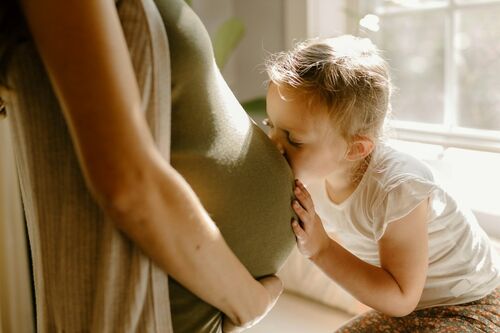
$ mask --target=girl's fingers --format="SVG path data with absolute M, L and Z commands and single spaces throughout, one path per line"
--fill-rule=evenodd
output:
M 297 178 L 296 182 L 297 186 L 301 188 L 302 190 L 306 191 L 305 185 L 299 180 Z
M 306 188 L 304 184 L 299 180 L 297 178 L 296 183 L 297 185 L 309 200 L 312 200 L 309 193 Z
M 292 222 L 292 228 L 298 240 L 301 240 L 305 238 L 306 234 L 306 233 L 299 224 L 297 220 L 293 219 Z
M 314 205 L 312 200 L 307 191 L 302 190 L 299 186 L 297 186 L 294 191 L 297 198 L 305 209 L 309 212 L 312 213 L 314 212 Z
M 310 221 L 310 217 L 308 211 L 306 211 L 302 205 L 296 200 L 294 200 L 292 205 L 295 212 L 297 214 L 301 221 L 307 223 Z

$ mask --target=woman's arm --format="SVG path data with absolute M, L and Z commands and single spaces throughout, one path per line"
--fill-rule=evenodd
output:
M 226 244 L 218 230 L 187 183 L 160 155 L 156 148 L 140 108 L 141 102 L 137 83 L 115 6 L 113 0 L 22 0 L 21 3 L 31 31 L 63 110 L 87 184 L 97 201 L 120 229 L 165 271 L 201 298 L 222 310 L 236 324 L 250 322 L 268 310 L 276 294 L 276 286 L 281 283 L 275 277 L 262 284 L 256 282 Z
M 297 238 L 299 249 L 329 276 L 361 302 L 390 316 L 404 316 L 413 311 L 419 302 L 427 274 L 428 258 L 428 248 L 427 219 L 428 203 L 426 199 L 421 203 L 406 216 L 389 224 L 383 236 L 379 242 L 379 251 L 381 267 L 372 266 L 358 258 L 333 240 L 329 239 L 315 210 L 309 194 L 303 186 L 299 185 L 299 191 L 295 193 L 301 204 L 293 207 L 303 223 L 303 228 L 298 225 L 293 226 Z

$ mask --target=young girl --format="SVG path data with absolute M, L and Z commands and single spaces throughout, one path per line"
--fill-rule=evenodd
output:
M 266 63 L 270 81 L 267 99 L 269 135 L 291 166 L 297 178 L 296 199 L 292 205 L 300 220 L 291 222 L 300 252 L 321 268 L 326 274 L 360 301 L 374 309 L 354 319 L 341 328 L 338 332 L 448 332 L 458 328 L 462 332 L 483 331 L 492 332 L 500 330 L 500 267 L 497 255 L 473 215 L 464 209 L 442 188 L 436 183 L 430 170 L 419 160 L 386 146 L 381 139 L 384 121 L 390 109 L 391 86 L 386 64 L 370 41 L 349 36 L 303 42 L 291 51 L 274 55 Z

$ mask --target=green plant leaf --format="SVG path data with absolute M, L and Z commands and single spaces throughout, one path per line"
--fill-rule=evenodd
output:
M 266 101 L 265 97 L 258 97 L 256 98 L 242 102 L 241 104 L 247 113 L 252 114 L 264 114 L 266 109 Z
M 185 0 L 185 1 L 188 5 L 192 7 L 192 0 Z
M 237 46 L 243 37 L 245 32 L 245 28 L 243 23 L 238 19 L 234 18 L 230 18 L 221 25 L 217 31 L 214 37 L 213 43 L 215 58 L 217 65 L 221 70 L 227 62 L 231 54 Z

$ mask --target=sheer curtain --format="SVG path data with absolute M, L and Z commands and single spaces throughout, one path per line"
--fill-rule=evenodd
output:
M 0 332 L 34 332 L 34 323 L 31 291 L 28 261 L 28 250 L 22 212 L 21 203 L 10 136 L 9 121 L 0 119 Z

